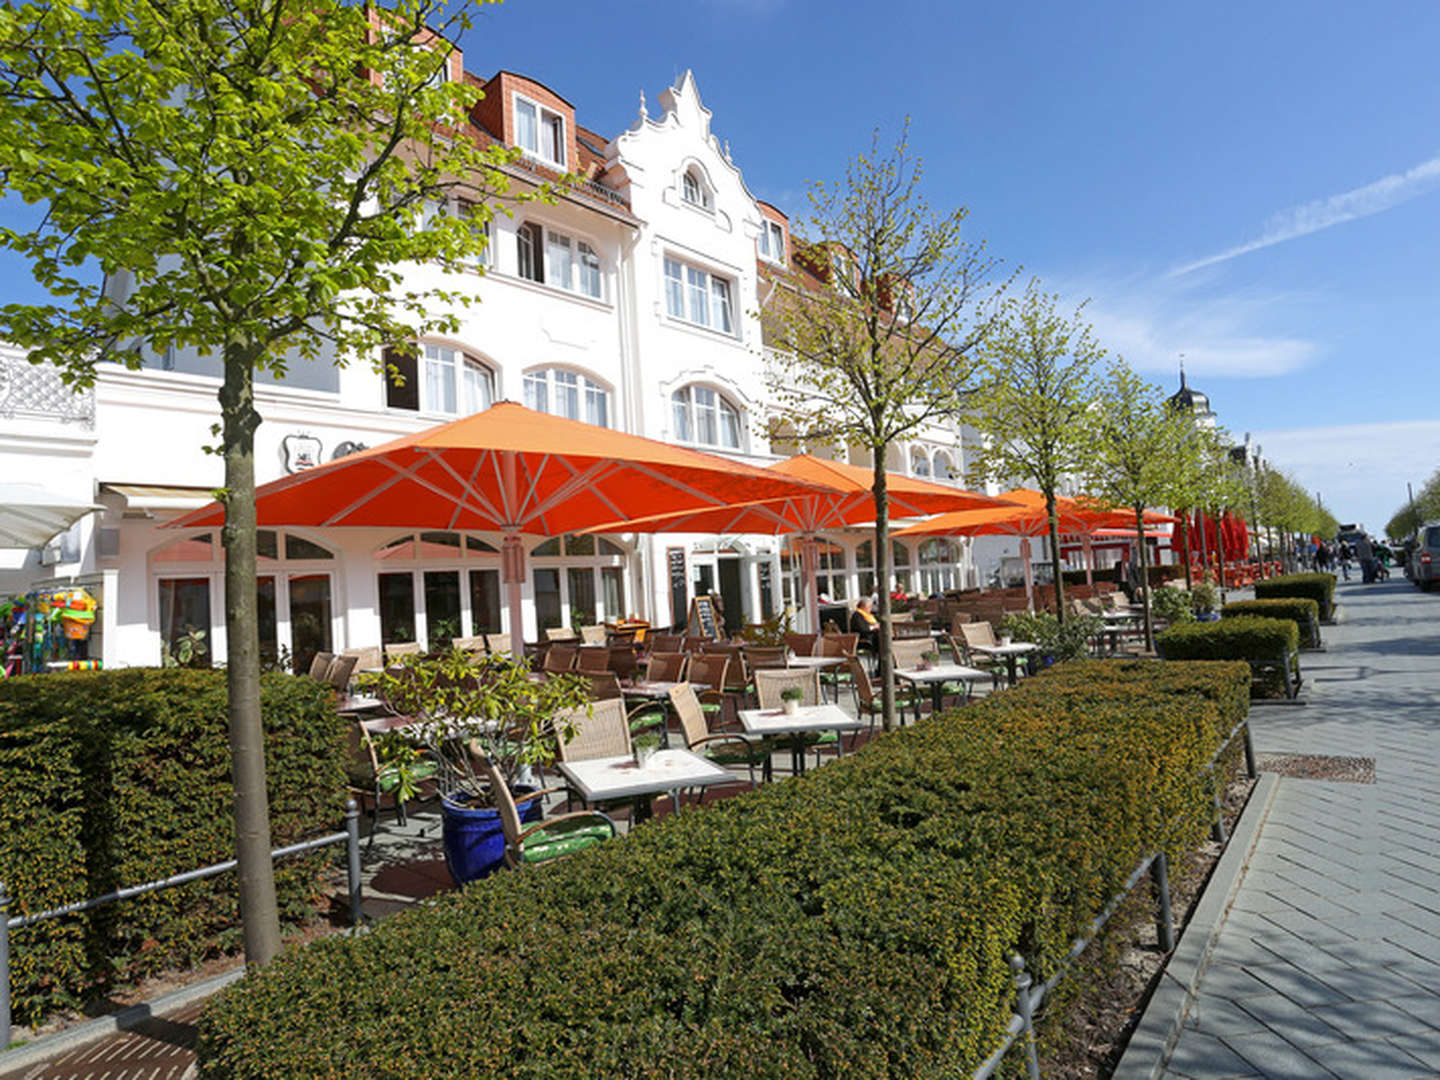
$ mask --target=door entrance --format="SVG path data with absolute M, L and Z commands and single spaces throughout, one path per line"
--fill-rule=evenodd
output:
M 722 557 L 717 560 L 718 567 L 719 589 L 724 608 L 724 624 L 727 635 L 732 636 L 744 628 L 744 593 L 741 574 L 742 560 L 737 557 Z

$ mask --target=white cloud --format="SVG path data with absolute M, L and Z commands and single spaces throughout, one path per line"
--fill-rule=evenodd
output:
M 1248 378 L 1274 377 L 1292 373 L 1306 366 L 1320 351 L 1314 342 L 1290 335 L 1266 333 L 1263 323 L 1274 319 L 1277 311 L 1306 302 L 1305 298 L 1292 295 L 1234 292 L 1220 296 L 1200 297 L 1180 284 L 1161 281 L 1095 279 L 1061 284 L 1058 291 L 1068 298 L 1091 298 L 1084 315 L 1094 327 L 1099 341 L 1111 355 L 1123 356 L 1135 370 L 1175 375 L 1182 352 L 1188 374 Z
M 1167 276 L 1175 277 L 1346 222 L 1380 213 L 1440 187 L 1440 156 L 1436 156 L 1402 172 L 1392 174 L 1358 188 L 1289 208 L 1271 217 L 1258 238 L 1172 269 Z
M 1381 534 L 1388 519 L 1405 504 L 1407 480 L 1419 488 L 1440 461 L 1440 420 L 1420 420 L 1286 429 L 1253 433 L 1254 441 L 1262 447 L 1263 455 L 1274 466 L 1292 474 L 1307 490 L 1319 492 L 1324 503 L 1343 521 L 1359 523 L 1376 535 Z

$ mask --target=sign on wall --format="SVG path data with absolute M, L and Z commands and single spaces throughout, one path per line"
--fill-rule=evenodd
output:
M 304 433 L 295 433 L 284 437 L 281 443 L 283 467 L 287 473 L 293 474 L 313 468 L 320 464 L 323 447 L 318 437 Z

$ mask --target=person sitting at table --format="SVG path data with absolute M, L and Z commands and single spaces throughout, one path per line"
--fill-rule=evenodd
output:
M 857 603 L 851 615 L 849 626 L 851 632 L 859 635 L 858 648 L 862 647 L 873 653 L 878 653 L 879 643 L 879 621 L 872 611 L 872 604 L 870 598 L 862 598 Z

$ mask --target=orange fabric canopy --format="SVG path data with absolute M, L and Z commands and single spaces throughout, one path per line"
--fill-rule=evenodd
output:
M 810 484 L 823 485 L 824 490 L 812 490 L 779 500 L 765 500 L 755 496 L 742 504 L 613 523 L 591 531 L 616 532 L 687 532 L 725 534 L 811 534 L 828 529 L 867 524 L 874 521 L 873 470 L 800 454 L 767 467 L 764 471 Z M 912 517 L 944 512 L 1016 507 L 1005 500 L 922 479 L 889 473 L 887 477 L 887 500 L 891 516 Z
M 1016 489 L 1002 494 L 999 498 L 1015 505 L 1009 508 L 948 513 L 897 531 L 896 536 L 941 535 L 1000 535 L 1035 537 L 1048 535 L 1049 525 L 1043 493 L 1029 489 Z M 1101 528 L 1121 528 L 1134 525 L 1134 513 L 1128 510 L 1098 508 L 1078 499 L 1059 496 L 1056 500 L 1059 530 L 1063 534 L 1085 534 Z M 1143 517 L 1146 524 L 1172 523 L 1179 519 L 1156 511 L 1146 510 Z
M 482 530 L 555 536 L 621 520 L 747 502 L 827 493 L 802 479 L 597 426 L 536 412 L 509 401 L 486 410 L 260 486 L 256 493 L 258 521 L 261 526 L 355 526 Z M 215 525 L 224 520 L 221 505 L 213 502 L 176 520 L 175 526 Z

